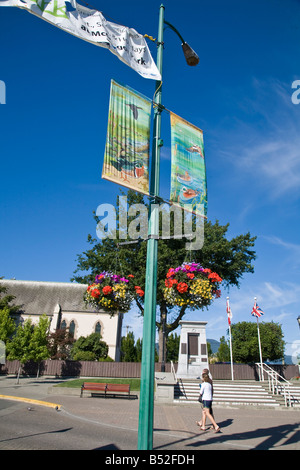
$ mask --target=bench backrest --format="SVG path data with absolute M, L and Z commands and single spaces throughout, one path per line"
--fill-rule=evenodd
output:
M 129 394 L 130 389 L 130 385 L 128 384 L 107 384 L 107 391 L 119 391 L 128 392 Z
M 82 387 L 85 389 L 90 389 L 105 390 L 106 388 L 107 383 L 94 383 L 84 382 Z

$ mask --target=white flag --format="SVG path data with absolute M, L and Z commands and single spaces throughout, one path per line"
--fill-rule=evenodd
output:
M 153 59 L 150 52 L 145 38 L 134 29 L 123 26 L 107 21 L 100 11 L 90 9 L 80 5 L 74 0 L 0 0 L 0 6 L 15 6 L 25 10 L 78 37 L 101 47 L 107 48 L 121 60 L 145 78 L 161 80 L 161 76 Z M 68 1 L 70 8 L 66 9 Z

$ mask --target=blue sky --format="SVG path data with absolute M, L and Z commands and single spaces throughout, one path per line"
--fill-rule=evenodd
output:
M 165 19 L 175 26 L 200 57 L 199 66 L 191 68 L 186 65 L 177 36 L 168 27 L 164 33 L 163 105 L 203 130 L 206 156 L 208 191 L 208 219 L 225 224 L 230 222 L 229 237 L 248 232 L 257 236 L 255 273 L 244 276 L 240 289 L 232 288 L 207 311 L 187 314 L 186 319 L 208 320 L 207 337 L 219 340 L 227 331 L 226 297 L 229 293 L 234 322 L 254 321 L 251 312 L 255 296 L 265 312 L 264 321 L 274 321 L 282 324 L 287 354 L 300 353 L 300 331 L 296 320 L 300 312 L 300 239 L 299 235 L 300 163 L 300 106 L 292 103 L 292 82 L 300 79 L 299 61 L 300 41 L 300 2 L 296 0 L 227 0 L 193 1 L 165 0 Z M 1 158 L 0 213 L 0 275 L 10 279 L 69 282 L 76 267 L 76 256 L 88 248 L 87 234 L 97 235 L 92 213 L 101 203 L 114 203 L 120 187 L 101 178 L 106 133 L 110 84 L 111 79 L 119 80 L 150 98 L 154 92 L 155 82 L 142 77 L 106 50 L 83 41 L 18 8 L 4 7 L 0 9 L 0 79 L 6 83 L 6 105 L 0 105 L 0 154 Z M 134 28 L 140 33 L 157 37 L 159 1 L 141 2 L 136 0 L 108 2 L 94 0 L 92 6 L 100 10 L 107 20 Z M 169 198 L 170 137 L 169 114 L 163 117 L 162 136 L 164 143 L 161 156 L 161 196 Z M 141 322 L 134 310 L 125 317 L 124 327 L 129 324 L 138 338 L 142 333 Z M 156 46 L 149 41 L 149 47 L 156 60 Z

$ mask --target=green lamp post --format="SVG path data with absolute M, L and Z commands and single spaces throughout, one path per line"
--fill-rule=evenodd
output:
M 154 397 L 154 373 L 155 359 L 156 305 L 157 283 L 157 256 L 159 232 L 159 216 L 157 207 L 155 205 L 156 199 L 159 195 L 160 146 L 162 146 L 161 133 L 161 116 L 162 108 L 161 104 L 162 86 L 162 81 L 157 81 L 154 101 L 155 105 L 153 127 L 153 143 L 150 188 L 151 199 L 148 230 L 146 273 L 146 283 L 144 309 L 143 342 L 141 372 L 140 401 L 139 413 L 138 446 L 138 450 L 151 450 L 153 446 L 153 419 Z M 163 40 L 164 24 L 167 24 L 181 39 L 183 51 L 188 65 L 194 66 L 198 64 L 199 58 L 189 45 L 185 42 L 177 30 L 171 24 L 164 20 L 164 5 L 160 5 L 157 55 L 157 67 L 162 76 L 163 54 Z

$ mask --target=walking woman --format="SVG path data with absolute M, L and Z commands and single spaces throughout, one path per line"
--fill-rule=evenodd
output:
M 213 398 L 211 381 L 208 376 L 209 375 L 205 374 L 202 376 L 203 380 L 203 381 L 200 388 L 200 394 L 202 398 L 203 409 L 202 412 L 202 419 L 200 429 L 204 431 L 206 430 L 205 428 L 206 418 L 208 418 L 211 422 L 214 428 L 214 432 L 220 432 L 220 428 L 219 427 L 215 421 L 210 411 L 212 404 Z

